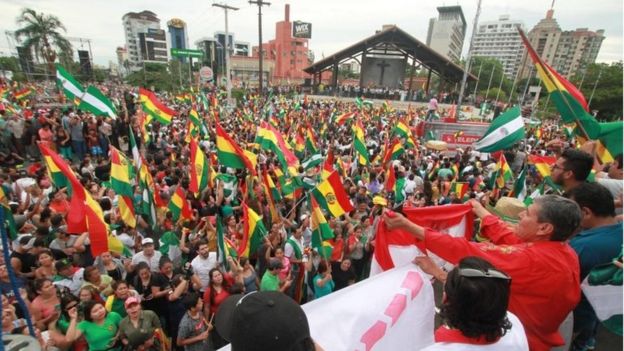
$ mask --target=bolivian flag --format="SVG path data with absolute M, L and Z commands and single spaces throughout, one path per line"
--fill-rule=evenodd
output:
M 172 212 L 173 216 L 173 221 L 177 222 L 180 217 L 184 219 L 192 219 L 192 211 L 188 202 L 186 199 L 186 195 L 185 192 L 181 186 L 178 186 L 175 192 L 172 196 L 168 206 L 168 209 Z
M 496 184 L 497 188 L 501 189 L 505 187 L 505 184 L 513 179 L 513 174 L 506 160 L 505 156 L 501 152 L 497 165 L 497 169 Z
M 204 153 L 199 146 L 195 138 L 190 138 L 190 156 L 191 166 L 189 190 L 196 194 L 203 190 L 208 184 L 209 167 L 209 163 L 207 158 Z
M 345 190 L 340 177 L 336 171 L 334 171 L 322 182 L 312 190 L 312 194 L 318 203 L 335 217 L 339 217 L 347 212 L 354 210 L 354 208 Z
M 457 198 L 462 199 L 469 189 L 469 184 L 465 182 L 454 182 L 451 187 L 450 191 L 456 194 Z
M 340 126 L 347 122 L 349 120 L 353 119 L 355 113 L 351 112 L 347 112 L 339 115 L 338 114 L 334 115 L 333 122 L 333 123 L 338 125 Z
M 66 219 L 68 232 L 78 234 L 88 232 L 91 245 L 92 255 L 95 257 L 106 251 L 112 251 L 120 253 L 124 252 L 124 246 L 117 238 L 110 233 L 108 225 L 104 220 L 103 212 L 99 204 L 94 200 L 86 189 L 81 184 L 67 163 L 57 154 L 44 145 L 39 143 L 40 150 L 43 156 L 53 163 L 68 180 L 72 188 L 72 196 L 70 204 L 71 210 Z
M 272 222 L 275 223 L 279 222 L 280 218 L 279 219 L 279 214 L 275 205 L 275 202 L 281 200 L 281 196 L 275 184 L 265 169 L 262 175 L 262 179 L 264 187 L 263 186 L 264 190 L 271 215 Z
M 216 133 L 217 156 L 220 163 L 224 166 L 239 169 L 247 169 L 252 175 L 256 175 L 256 155 L 241 148 L 223 129 L 218 122 L 215 122 Z
M 118 203 L 119 211 L 123 221 L 131 227 L 134 228 L 136 224 L 135 210 L 133 205 L 134 191 L 131 181 L 131 175 L 135 173 L 132 169 L 132 165 L 129 161 L 120 151 L 113 147 L 111 147 L 110 155 L 111 157 L 111 171 L 110 176 L 112 189 L 118 194 Z
M 162 124 L 167 125 L 171 123 L 172 119 L 175 114 L 175 111 L 171 109 L 158 100 L 158 99 L 154 93 L 144 88 L 140 88 L 139 93 L 140 101 L 142 105 L 144 111 L 160 122 Z
M 310 200 L 311 208 L 311 218 L 310 222 L 312 231 L 311 246 L 316 249 L 322 258 L 329 259 L 332 253 L 333 247 L 327 240 L 334 238 L 334 234 L 315 199 L 311 196 Z
M 242 205 L 243 211 L 243 237 L 239 244 L 237 252 L 238 257 L 249 257 L 250 253 L 255 253 L 262 244 L 264 238 L 267 234 L 267 231 L 262 221 L 262 217 L 258 215 L 255 211 L 247 206 L 244 202 Z
M 525 45 L 528 53 L 535 65 L 538 73 L 545 87 L 559 112 L 564 123 L 577 123 L 583 127 L 588 136 L 592 139 L 598 138 L 600 134 L 600 126 L 593 116 L 588 113 L 588 105 L 582 93 L 576 87 L 543 61 L 535 51 L 526 37 L 523 31 L 520 31 L 521 38 Z
M 306 139 L 305 138 L 306 147 L 311 154 L 314 154 L 318 152 L 318 148 L 316 139 L 312 130 L 310 127 L 307 127 L 305 131 Z
M 555 164 L 557 158 L 553 156 L 547 156 L 529 155 L 528 159 L 529 163 L 534 165 L 540 175 L 544 179 L 551 177 L 551 166 Z
M 393 133 L 403 138 L 408 138 L 411 134 L 411 133 L 408 127 L 404 122 L 400 121 L 399 121 L 393 130 Z
M 365 133 L 360 121 L 358 121 L 353 125 L 354 138 L 353 145 L 354 143 L 354 148 L 358 154 L 358 163 L 362 165 L 366 165 L 371 164 L 368 155 L 368 151 L 366 147 L 365 140 Z
M 323 167 L 321 175 L 322 180 L 324 180 L 335 170 L 334 165 L 335 161 L 334 156 L 333 149 L 330 148 L 326 157 Z
M 20 100 L 21 100 L 27 97 L 32 93 L 32 89 L 30 88 L 25 88 L 18 91 L 15 91 L 14 94 L 15 99 Z

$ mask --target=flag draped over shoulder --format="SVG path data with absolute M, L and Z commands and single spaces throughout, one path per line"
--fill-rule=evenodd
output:
M 84 89 L 60 64 L 56 64 L 56 78 L 57 84 L 63 91 L 66 97 L 72 102 L 76 100 L 81 98 L 84 93 Z
M 238 257 L 249 257 L 251 253 L 255 253 L 262 244 L 263 240 L 267 233 L 267 231 L 262 221 L 262 217 L 258 215 L 255 211 L 244 203 L 242 204 L 243 212 L 243 237 L 239 244 L 237 251 Z
M 191 138 L 190 143 L 190 156 L 191 166 L 189 190 L 194 193 L 198 193 L 204 189 L 208 184 L 209 169 L 209 165 L 208 160 L 204 153 L 199 146 L 197 142 L 194 138 Z
M 127 158 L 117 149 L 111 146 L 110 152 L 111 162 L 111 167 L 110 180 L 112 189 L 114 190 L 118 197 L 118 207 L 123 221 L 129 226 L 133 228 L 136 227 L 136 219 L 133 201 L 134 195 L 134 190 L 132 184 L 133 180 L 131 176 L 134 172 L 131 164 Z
M 371 264 L 371 276 L 395 267 L 399 267 L 411 262 L 415 256 L 427 253 L 424 242 L 420 242 L 408 232 L 398 229 L 388 230 L 382 218 L 377 228 L 374 258 Z M 446 206 L 412 207 L 403 207 L 403 213 L 409 220 L 421 226 L 431 228 L 435 230 L 445 232 L 454 237 L 464 237 L 469 241 L 472 236 L 474 218 L 471 204 L 455 204 Z
M 327 240 L 334 238 L 334 234 L 314 197 L 310 197 L 311 214 L 311 218 L 310 220 L 312 233 L 311 244 L 312 248 L 315 248 L 322 258 L 327 259 L 331 257 L 333 246 Z
M 143 88 L 139 88 L 139 93 L 140 101 L 144 111 L 150 115 L 155 119 L 161 123 L 167 125 L 171 123 L 172 119 L 176 112 L 162 103 L 156 96 L 153 92 Z
M 493 152 L 509 148 L 519 141 L 525 138 L 525 128 L 519 107 L 513 107 L 495 119 L 493 121 L 483 137 L 475 143 L 475 149 L 482 152 Z
M 248 169 L 251 174 L 256 175 L 256 158 L 254 153 L 244 151 L 226 132 L 217 121 L 216 124 L 216 136 L 217 156 L 221 164 L 228 167 L 239 169 Z
M 546 63 L 542 61 L 531 45 L 524 32 L 520 30 L 520 35 L 529 55 L 534 63 L 537 71 L 544 85 L 561 116 L 564 123 L 573 123 L 577 122 L 582 125 L 588 136 L 592 139 L 598 138 L 600 133 L 600 126 L 593 116 L 588 113 L 588 105 L 582 93 L 573 85 Z
M 317 202 L 335 217 L 339 217 L 345 213 L 354 210 L 354 208 L 347 194 L 341 181 L 340 177 L 336 171 L 334 171 L 323 181 L 312 190 L 312 194 Z

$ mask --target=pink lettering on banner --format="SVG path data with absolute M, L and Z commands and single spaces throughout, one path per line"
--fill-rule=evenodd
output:
M 387 323 L 381 320 L 377 320 L 362 336 L 360 340 L 364 345 L 366 351 L 370 351 L 378 341 L 384 337 L 388 330 Z M 395 325 L 398 320 L 407 307 L 408 299 L 405 293 L 398 293 L 393 298 L 384 311 L 384 315 L 390 317 L 392 321 L 390 328 Z M 400 287 L 411 291 L 411 301 L 419 294 L 423 286 L 423 281 L 421 276 L 418 272 L 410 271 L 406 275 Z
M 407 273 L 407 275 L 402 284 L 401 287 L 407 289 L 411 291 L 411 298 L 412 300 L 417 296 L 421 289 L 423 285 L 423 281 L 421 275 L 416 272 L 412 271 Z
M 401 315 L 405 309 L 407 304 L 407 297 L 403 294 L 398 294 L 394 296 L 392 301 L 386 309 L 384 314 L 388 316 L 392 319 L 392 326 L 394 325 Z
M 479 140 L 481 138 L 480 136 L 472 135 L 463 135 L 455 137 L 455 135 L 453 134 L 442 134 L 440 140 L 441 140 L 448 143 L 459 144 L 472 144 Z
M 386 331 L 386 323 L 379 320 L 363 334 L 360 340 L 366 346 L 365 351 L 370 351 L 375 344 L 385 335 Z

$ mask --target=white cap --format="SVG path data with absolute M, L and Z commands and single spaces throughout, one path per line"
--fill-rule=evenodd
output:
M 150 244 L 154 244 L 154 242 L 152 238 L 144 238 L 141 243 L 143 246 L 146 245 Z

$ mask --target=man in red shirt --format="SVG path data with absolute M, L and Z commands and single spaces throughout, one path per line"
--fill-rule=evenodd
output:
M 386 226 L 390 229 L 403 229 L 425 243 L 426 249 L 453 264 L 467 256 L 478 256 L 487 260 L 500 270 L 505 272 L 512 278 L 509 310 L 518 316 L 525 328 L 531 350 L 550 350 L 553 346 L 563 345 L 564 341 L 558 332 L 559 327 L 569 313 L 573 310 L 580 300 L 579 260 L 576 254 L 566 241 L 576 232 L 580 224 L 581 212 L 577 204 L 570 200 L 556 195 L 547 195 L 538 198 L 529 208 L 520 215 L 520 221 L 515 232 L 499 219 L 488 212 L 479 202 L 472 200 L 473 212 L 482 219 L 481 226 L 481 235 L 487 237 L 491 242 L 479 243 L 471 242 L 462 237 L 456 238 L 418 225 L 401 215 L 387 211 L 383 217 Z

